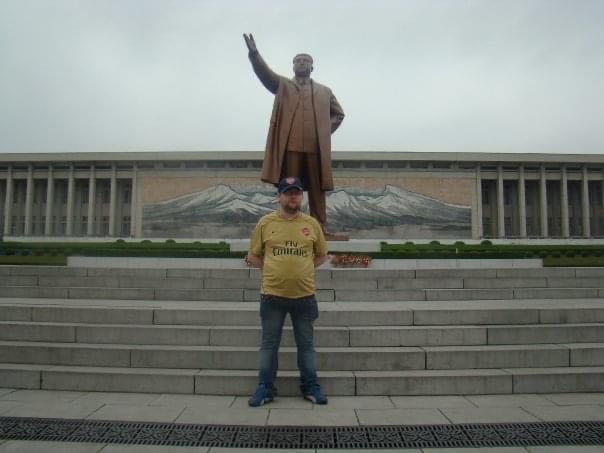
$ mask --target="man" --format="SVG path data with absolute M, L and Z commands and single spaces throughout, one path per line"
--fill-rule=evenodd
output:
M 265 151 L 261 180 L 276 185 L 286 175 L 298 175 L 307 191 L 311 216 L 317 219 L 325 232 L 326 216 L 325 192 L 333 189 L 333 181 L 331 167 L 331 135 L 340 125 L 344 117 L 344 112 L 329 88 L 314 81 L 310 76 L 313 69 L 313 58 L 307 54 L 297 54 L 293 60 L 294 78 L 288 79 L 273 72 L 268 66 L 258 52 L 253 36 L 243 35 L 249 51 L 249 58 L 256 74 L 263 84 L 275 97 Z
M 285 316 L 289 313 L 291 317 L 297 349 L 297 362 L 300 373 L 301 389 L 304 398 L 317 404 L 327 404 L 327 398 L 322 394 L 316 371 L 314 355 L 313 322 L 318 316 L 318 308 L 314 293 L 314 269 L 324 263 L 327 257 L 327 245 L 321 228 L 316 220 L 300 211 L 303 193 L 301 180 L 297 177 L 287 177 L 279 182 L 278 189 L 279 210 L 261 218 L 254 229 L 246 262 L 262 269 L 260 317 L 262 325 L 262 341 L 259 360 L 259 381 L 257 389 L 248 402 L 251 407 L 260 406 L 273 400 L 276 394 L 275 381 L 278 365 L 278 353 Z

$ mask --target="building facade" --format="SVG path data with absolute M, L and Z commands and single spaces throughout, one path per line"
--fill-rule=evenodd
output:
M 353 238 L 408 239 L 555 238 L 604 238 L 604 155 L 369 152 L 334 152 L 333 157 L 335 190 L 328 194 L 328 222 L 330 230 L 347 232 Z M 134 153 L 0 154 L 0 229 L 5 239 L 75 237 L 105 238 L 109 237 L 213 239 L 247 237 L 259 217 L 275 208 L 275 188 L 259 182 L 262 152 L 192 152 Z

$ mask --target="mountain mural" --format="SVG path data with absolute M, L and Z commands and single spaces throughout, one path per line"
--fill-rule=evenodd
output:
M 382 237 L 386 238 L 393 234 L 415 231 L 429 232 L 433 237 L 436 231 L 450 231 L 456 238 L 469 235 L 471 223 L 471 207 L 452 204 L 386 184 L 383 189 L 374 191 L 356 188 L 337 189 L 327 195 L 327 217 L 330 230 L 350 233 L 352 237 L 371 237 L 370 232 L 383 233 Z M 261 216 L 274 211 L 277 207 L 274 189 L 263 186 L 240 188 L 219 184 L 202 191 L 182 196 L 162 202 L 145 205 L 143 209 L 143 230 L 146 237 L 192 237 L 211 234 L 212 230 L 220 229 L 212 237 L 247 237 L 253 226 Z

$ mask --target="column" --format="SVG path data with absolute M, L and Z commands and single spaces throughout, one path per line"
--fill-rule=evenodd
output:
M 32 223 L 33 201 L 34 182 L 33 179 L 33 165 L 29 164 L 28 169 L 26 184 L 25 214 L 25 221 L 24 236 L 32 236 Z
M 526 213 L 526 204 L 525 185 L 525 181 L 524 166 L 520 165 L 519 171 L 518 190 L 519 214 L 519 233 L 520 237 L 524 238 L 527 236 Z
M 45 220 L 44 231 L 46 236 L 52 235 L 52 219 L 54 199 L 54 182 L 53 167 L 51 163 L 49 166 L 47 182 L 46 208 L 45 213 Z
M 110 195 L 109 218 L 109 236 L 115 236 L 116 216 L 117 185 L 116 169 L 116 165 L 114 162 L 112 165 L 112 170 L 110 182 Z
M 87 214 L 88 218 L 87 229 L 87 236 L 93 236 L 94 234 L 95 218 L 94 220 L 95 208 L 96 187 L 95 164 L 91 164 L 89 180 L 88 206 L 88 210 Z
M 582 172 L 582 189 L 581 193 L 582 197 L 582 201 L 581 205 L 582 209 L 582 232 L 584 237 L 588 238 L 591 236 L 590 225 L 590 212 L 589 189 L 587 167 L 583 165 Z
M 72 163 L 70 166 L 68 181 L 67 201 L 66 218 L 66 236 L 73 236 L 73 222 L 74 200 L 74 188 L 75 184 L 74 171 L 74 167 Z
M 130 224 L 130 237 L 136 237 L 136 232 L 137 220 L 136 222 L 137 208 L 137 164 L 136 161 L 133 166 L 131 193 L 131 201 Z
M 562 166 L 561 183 L 561 224 L 562 236 L 567 239 L 570 235 L 569 230 L 569 216 L 568 195 L 567 172 L 566 167 L 565 165 Z
M 4 226 L 4 236 L 10 236 L 12 232 L 11 230 L 12 222 L 12 215 L 13 193 L 14 188 L 13 177 L 13 170 L 12 165 L 9 165 L 7 174 L 6 187 L 5 199 Z
M 498 232 L 498 237 L 505 238 L 505 231 L 504 208 L 504 197 L 503 174 L 502 167 L 500 164 L 497 168 L 497 210 Z
M 541 237 L 548 237 L 548 226 L 547 203 L 547 182 L 545 168 L 542 164 L 540 167 L 540 215 Z

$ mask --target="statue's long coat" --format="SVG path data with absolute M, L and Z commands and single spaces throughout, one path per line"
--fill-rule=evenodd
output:
M 262 169 L 261 180 L 276 185 L 282 176 L 287 176 L 281 174 L 289 135 L 295 111 L 300 99 L 298 87 L 294 81 L 274 73 L 267 65 L 258 52 L 250 52 L 249 57 L 256 74 L 265 87 L 275 95 Z M 331 134 L 338 128 L 344 117 L 344 112 L 330 89 L 311 80 L 313 92 L 313 103 L 319 147 L 319 154 L 321 173 L 320 178 L 322 191 L 333 190 L 333 180 L 331 166 Z

